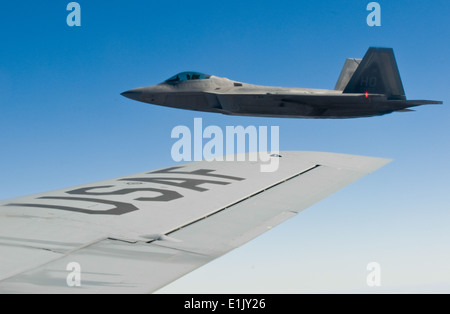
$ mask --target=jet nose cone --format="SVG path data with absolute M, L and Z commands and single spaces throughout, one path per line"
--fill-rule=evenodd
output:
M 121 93 L 122 96 L 129 98 L 133 100 L 139 100 L 142 98 L 143 94 L 143 88 L 138 88 L 130 90 Z
M 163 105 L 166 93 L 164 89 L 159 86 L 151 86 L 147 87 L 143 87 L 130 90 L 121 93 L 121 95 L 130 99 L 138 101 L 152 104 Z

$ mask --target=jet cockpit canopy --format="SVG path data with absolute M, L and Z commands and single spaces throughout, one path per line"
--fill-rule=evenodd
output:
M 165 83 L 177 83 L 185 81 L 198 80 L 209 79 L 210 75 L 205 74 L 197 72 L 182 72 L 180 73 L 175 75 L 165 81 Z

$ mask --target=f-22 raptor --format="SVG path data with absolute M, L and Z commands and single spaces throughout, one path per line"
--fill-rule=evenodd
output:
M 209 112 L 215 112 L 229 115 L 275 117 L 308 118 L 351 118 L 377 116 L 397 112 L 411 111 L 411 107 L 427 104 L 442 104 L 442 101 L 424 100 L 407 100 L 402 83 L 392 48 L 378 48 L 370 47 L 363 59 L 348 58 L 345 63 L 334 90 L 302 88 L 295 88 L 263 86 L 249 84 L 211 75 L 195 72 L 182 72 L 157 85 L 129 90 L 120 94 L 131 99 L 147 103 L 175 108 Z

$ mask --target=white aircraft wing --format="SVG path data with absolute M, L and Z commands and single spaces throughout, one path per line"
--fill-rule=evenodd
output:
M 152 292 L 252 239 L 348 184 L 386 164 L 386 159 L 314 152 L 281 152 L 279 157 L 279 169 L 274 172 L 260 172 L 260 162 L 244 161 L 195 162 L 100 182 L 0 202 L 0 293 L 133 293 Z

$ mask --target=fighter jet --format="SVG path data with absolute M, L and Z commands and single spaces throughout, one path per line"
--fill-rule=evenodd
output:
M 298 118 L 351 118 L 377 116 L 397 112 L 411 111 L 411 107 L 427 104 L 442 104 L 442 101 L 424 100 L 407 100 L 405 94 L 392 48 L 378 48 L 370 47 L 363 59 L 348 58 L 345 63 L 334 90 L 302 88 L 291 88 L 253 85 L 224 78 L 197 72 L 182 72 L 157 85 L 133 89 L 120 94 L 137 101 L 168 107 L 243 116 L 283 117 Z

